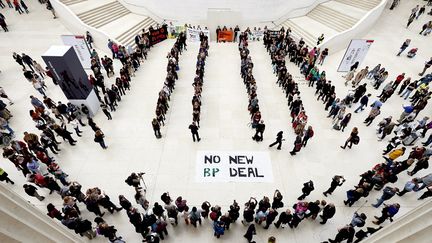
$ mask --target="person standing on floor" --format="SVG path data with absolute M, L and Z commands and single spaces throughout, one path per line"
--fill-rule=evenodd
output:
M 398 213 L 400 206 L 398 203 L 394 203 L 396 204 L 386 205 L 385 206 L 382 211 L 382 215 L 380 217 L 374 216 L 377 220 L 372 222 L 375 223 L 373 224 L 379 225 L 385 221 L 387 219 L 388 219 L 392 222 L 393 221 L 393 217 Z
M 363 108 L 367 106 L 369 101 L 369 96 L 370 98 L 371 94 L 366 94 L 368 95 L 364 95 L 360 100 L 360 106 L 353 112 L 358 113 L 359 111 L 363 111 L 365 109 Z
M 307 130 L 305 132 L 302 143 L 303 147 L 306 147 L 308 140 L 314 136 L 314 131 L 312 127 L 313 126 L 309 126 Z
M 357 135 L 359 134 L 358 129 L 357 127 L 354 127 L 351 132 L 350 136 L 349 137 L 346 141 L 344 145 L 345 146 L 339 146 L 343 149 L 344 149 L 348 146 L 350 148 L 351 148 L 353 144 L 358 144 L 360 140 L 359 136 Z
M 274 221 L 279 213 L 275 210 L 272 208 L 270 208 L 266 216 L 266 226 L 265 224 L 264 229 L 268 229 L 269 227 Z
M 289 153 L 292 155 L 296 155 L 296 153 L 300 151 L 302 147 L 302 137 L 299 135 L 297 135 L 295 141 L 294 140 L 294 145 L 293 150 Z
M 397 55 L 398 56 L 400 56 L 410 44 L 411 40 L 412 39 L 406 39 L 400 48 L 400 50 Z
M 263 133 L 265 130 L 265 125 L 263 120 L 259 120 L 261 121 L 257 124 L 255 129 L 256 131 L 255 135 L 252 138 L 252 139 L 258 142 L 263 141 Z
M 244 236 L 248 241 L 250 243 L 252 243 L 256 241 L 252 241 L 254 235 L 256 235 L 256 229 L 254 224 L 250 224 Z
M 282 142 L 283 140 L 284 142 L 283 135 L 283 131 L 279 131 L 277 134 L 276 141 L 273 143 L 269 145 L 269 147 L 273 147 L 274 145 L 278 144 L 278 145 L 277 149 L 280 150 L 281 150 Z
M 372 107 L 372 108 L 368 116 L 365 120 L 364 123 L 367 125 L 365 126 L 369 126 L 377 116 L 381 113 L 380 108 L 381 107 Z
M 112 120 L 112 118 L 111 114 L 108 110 L 108 106 L 103 102 L 101 102 L 101 106 L 100 104 L 101 109 L 106 116 L 108 120 Z
M 28 7 L 27 6 L 23 0 L 20 0 L 20 4 L 24 10 L 28 15 L 29 12 Z
M 5 181 L 7 183 L 11 183 L 12 185 L 15 184 L 8 176 L 8 175 L 1 167 L 0 169 L 0 181 Z
M 5 20 L 5 16 L 4 15 L 0 13 L 0 25 L 3 29 L 6 33 L 7 32 L 9 31 L 7 27 L 7 24 Z
M 328 219 L 332 218 L 335 214 L 336 213 L 336 209 L 333 203 L 329 203 L 329 204 L 325 206 L 322 212 L 322 215 L 320 215 L 322 222 L 320 222 L 320 224 L 324 224 L 326 223 Z
M 303 194 L 297 198 L 299 199 L 297 200 L 302 200 L 308 196 L 314 189 L 314 185 L 312 181 L 311 180 L 303 184 L 302 192 Z
M 405 193 L 413 191 L 417 191 L 420 190 L 419 182 L 418 178 L 413 178 L 412 180 L 408 181 L 405 185 L 403 190 L 397 193 L 398 196 L 403 196 Z
M 190 124 L 189 127 L 190 131 L 191 129 L 192 139 L 193 137 L 193 141 L 194 143 L 197 139 L 198 143 L 201 139 L 200 139 L 198 131 L 199 129 L 195 122 L 192 122 L 191 126 Z
M 105 137 L 103 133 L 100 129 L 96 131 L 95 130 L 95 134 L 94 141 L 100 144 L 100 145 L 103 149 L 107 149 L 109 147 L 107 146 L 106 145 L 104 140 L 104 136 Z
M 318 37 L 317 42 L 317 46 L 321 44 L 323 42 L 324 38 L 324 34 L 322 34 Z
M 390 187 L 388 186 L 384 188 L 382 196 L 378 199 L 376 204 L 370 204 L 374 207 L 377 208 L 386 201 L 392 198 L 399 190 L 397 187 Z
M 32 197 L 36 197 L 39 201 L 43 201 L 45 198 L 45 197 L 39 195 L 37 191 L 38 190 L 35 186 L 28 184 L 24 184 L 23 187 L 26 193 L 27 194 Z
M 327 240 L 331 243 L 337 243 L 347 240 L 347 242 L 352 242 L 355 234 L 355 228 L 349 225 L 346 225 L 346 226 L 338 230 L 338 232 L 334 240 L 330 239 Z
M 331 195 L 335 189 L 339 186 L 342 186 L 345 181 L 345 178 L 343 176 L 339 175 L 335 175 L 332 179 L 332 181 L 330 187 L 327 191 L 323 192 L 323 195 L 327 197 L 327 194 L 329 194 Z
M 152 127 L 154 131 L 155 137 L 159 139 L 162 137 L 160 130 L 160 125 L 157 119 L 155 117 L 152 121 Z
M 431 56 L 430 60 L 425 62 L 425 64 L 424 68 L 422 72 L 417 75 L 422 76 L 425 74 L 425 73 L 427 69 L 429 69 L 432 65 L 432 58 Z

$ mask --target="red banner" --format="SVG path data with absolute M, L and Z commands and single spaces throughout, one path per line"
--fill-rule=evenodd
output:
M 234 32 L 232 31 L 219 31 L 218 36 L 218 41 L 221 42 L 221 41 L 232 42 L 234 39 Z

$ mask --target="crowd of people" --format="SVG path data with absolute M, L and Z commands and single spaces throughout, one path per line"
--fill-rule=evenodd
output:
M 188 127 L 191 131 L 192 137 L 194 142 L 197 141 L 199 142 L 201 139 L 199 135 L 198 131 L 200 127 L 201 105 L 202 103 L 201 98 L 201 94 L 204 80 L 205 66 L 205 62 L 208 55 L 209 44 L 208 43 L 208 38 L 202 31 L 200 34 L 200 46 L 199 51 L 197 56 L 196 71 L 195 73 L 196 75 L 192 84 L 194 88 L 194 94 L 192 98 L 192 106 L 193 110 L 192 115 L 192 124 Z
M 171 94 L 175 88 L 175 83 L 178 78 L 177 71 L 180 70 L 179 63 L 179 58 L 184 48 L 185 52 L 187 50 L 186 37 L 185 32 L 181 32 L 177 38 L 176 41 L 170 51 L 167 55 L 168 62 L 167 67 L 167 75 L 165 79 L 163 87 L 160 91 L 156 106 L 155 115 L 156 116 L 152 121 L 152 125 L 156 138 L 161 138 L 160 127 L 162 124 L 164 127 L 166 118 L 165 116 L 169 108 L 169 102 Z

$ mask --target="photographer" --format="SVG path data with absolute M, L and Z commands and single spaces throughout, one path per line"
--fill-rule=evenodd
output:
M 142 173 L 135 174 L 137 173 L 133 173 L 124 181 L 130 186 L 132 186 L 136 188 L 140 186 L 140 180 L 142 179 L 142 175 L 145 173 L 140 172 Z
M 345 178 L 343 176 L 335 175 L 332 179 L 331 185 L 329 189 L 327 191 L 323 192 L 323 195 L 327 197 L 327 194 L 329 194 L 331 195 L 334 190 L 339 186 L 342 186 L 345 181 Z

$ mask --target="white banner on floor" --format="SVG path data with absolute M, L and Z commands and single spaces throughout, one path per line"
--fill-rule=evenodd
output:
M 187 28 L 187 39 L 190 41 L 195 42 L 199 42 L 200 40 L 199 36 L 201 32 L 210 39 L 210 31 L 208 30 L 198 30 L 190 28 Z
M 366 56 L 371 45 L 374 41 L 375 40 L 357 39 L 353 39 L 350 43 L 341 62 L 337 71 L 340 72 L 346 72 L 350 71 L 350 67 L 356 63 L 357 62 L 359 62 L 359 67 Z
M 74 49 L 84 69 L 90 69 L 91 67 L 91 56 L 89 48 L 85 39 L 85 36 L 75 35 L 61 35 L 61 38 L 64 44 L 68 46 L 72 46 Z
M 196 159 L 196 181 L 199 182 L 273 182 L 273 178 L 271 161 L 268 152 L 242 151 L 198 151 Z

